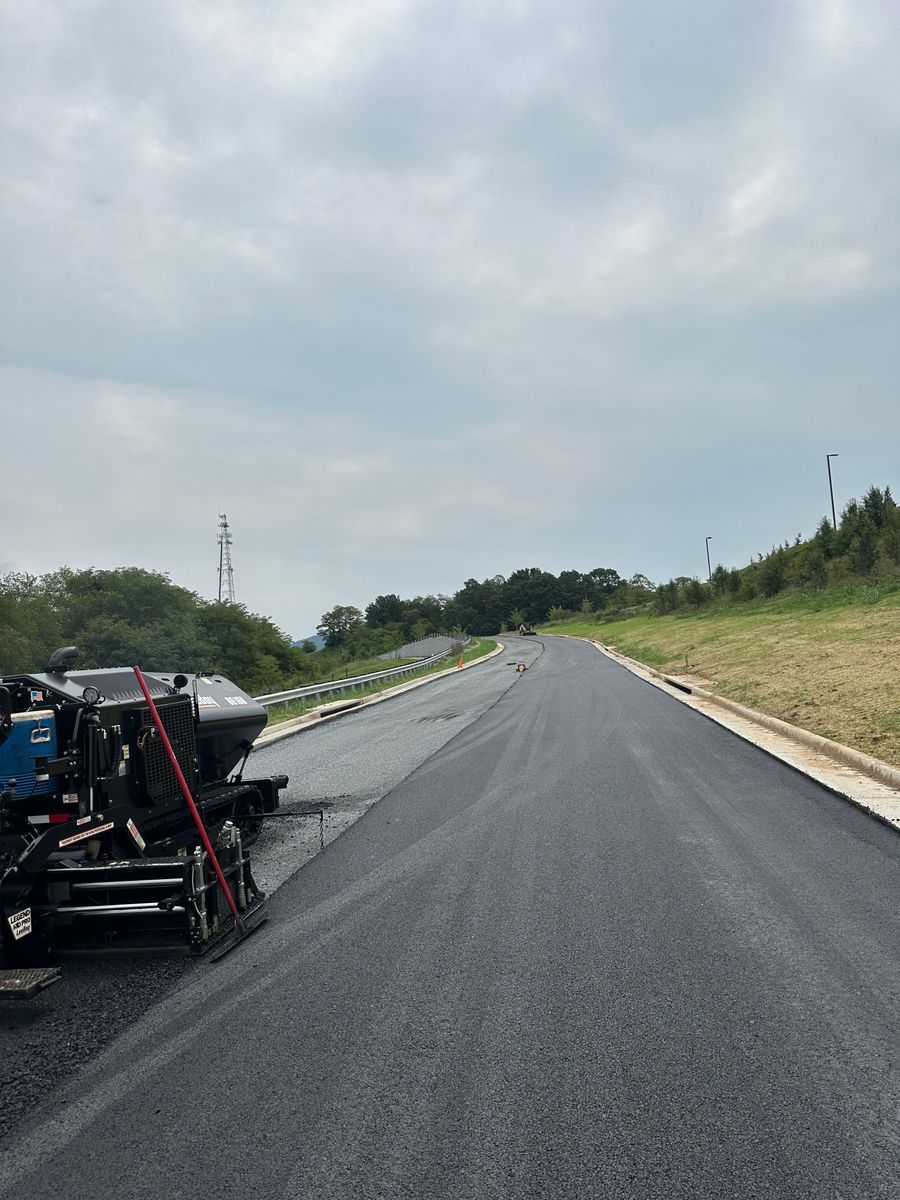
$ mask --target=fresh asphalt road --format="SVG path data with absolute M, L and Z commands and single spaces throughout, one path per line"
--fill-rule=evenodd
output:
M 745 1197 L 896 1197 L 898 1178 L 898 895 L 900 844 L 892 832 L 577 641 L 547 641 L 545 651 L 492 705 L 277 891 L 270 924 L 215 968 L 193 973 L 62 1088 L 57 1104 L 4 1145 L 0 1195 L 74 1198 L 237 1196 L 293 1198 Z
M 290 813 L 321 802 L 327 806 L 324 825 L 325 841 L 331 841 L 462 730 L 485 713 L 516 682 L 515 661 L 531 664 L 544 648 L 536 638 L 516 638 L 517 646 L 489 661 L 437 679 L 363 709 L 306 729 L 255 751 L 246 770 L 247 777 L 287 774 L 290 783 L 281 797 L 281 813 Z M 319 847 L 318 820 L 281 818 L 268 821 L 253 853 L 255 878 L 266 892 L 275 890 Z

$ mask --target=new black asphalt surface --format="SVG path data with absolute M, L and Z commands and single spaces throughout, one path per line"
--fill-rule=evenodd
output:
M 3 1146 L 0 1196 L 71 1197 L 485 1198 L 558 1197 L 896 1197 L 898 1193 L 898 896 L 900 849 L 896 834 L 579 643 L 548 640 L 545 651 L 496 702 L 277 891 L 270 923 L 219 966 L 195 972 L 61 1089 L 57 1104 Z

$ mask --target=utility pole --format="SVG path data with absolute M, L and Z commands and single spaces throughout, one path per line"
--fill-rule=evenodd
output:
M 705 540 L 706 544 L 706 552 L 708 567 L 708 581 L 712 582 L 711 581 L 711 564 L 709 547 L 709 543 L 713 535 L 708 535 Z
M 220 513 L 219 518 L 218 534 L 219 556 L 218 583 L 218 602 L 224 601 L 234 604 L 235 600 L 233 569 L 231 554 L 231 547 L 233 540 L 229 527 L 226 514 Z
M 831 464 L 831 458 L 840 456 L 836 453 L 832 453 L 826 455 L 832 512 L 833 522 L 833 528 L 837 528 L 833 486 Z

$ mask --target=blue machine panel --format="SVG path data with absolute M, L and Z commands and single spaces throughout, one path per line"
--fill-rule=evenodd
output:
M 51 794 L 58 789 L 58 780 L 52 778 L 40 780 L 36 778 L 35 761 L 38 757 L 57 757 L 57 740 L 55 714 L 51 709 L 12 714 L 13 729 L 7 740 L 0 745 L 0 788 L 5 789 L 13 778 L 16 782 L 16 793 L 19 798 Z

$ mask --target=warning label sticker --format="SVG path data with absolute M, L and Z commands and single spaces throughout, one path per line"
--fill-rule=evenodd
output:
M 67 838 L 60 840 L 59 844 L 60 848 L 81 841 L 95 837 L 114 828 L 114 822 L 108 822 L 108 823 L 84 830 Z
M 6 918 L 14 940 L 19 940 L 32 932 L 32 919 L 30 907 L 10 915 Z
M 139 849 L 143 851 L 146 844 L 133 819 L 129 818 L 127 822 L 127 828 Z

